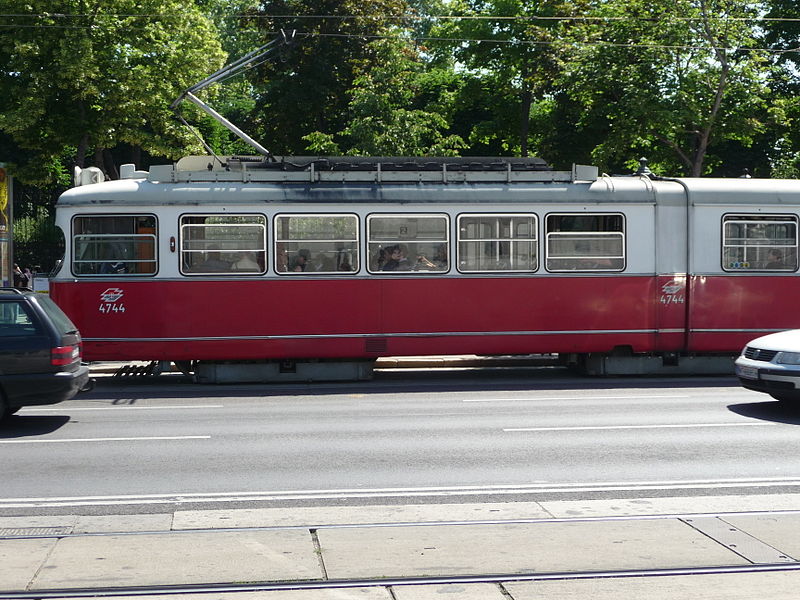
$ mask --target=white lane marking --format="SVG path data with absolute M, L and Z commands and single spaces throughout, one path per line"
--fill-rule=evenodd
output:
M 690 395 L 654 395 L 604 396 L 574 396 L 542 397 L 504 398 L 486 398 L 464 399 L 461 402 L 504 402 L 527 401 L 543 401 L 566 400 L 582 400 L 587 399 L 594 400 L 598 399 L 613 400 L 665 399 L 690 398 Z
M 555 482 L 515 485 L 408 488 L 347 489 L 294 491 L 235 492 L 103 496 L 15 498 L 0 499 L 0 509 L 11 508 L 95 506 L 246 502 L 375 498 L 432 497 L 494 495 L 518 495 L 540 493 L 558 493 L 626 491 L 645 491 L 697 489 L 800 487 L 800 478 L 744 478 L 725 480 L 681 480 L 661 482 L 613 482 L 560 484 Z
M 55 406 L 48 408 L 23 408 L 20 412 L 28 413 L 29 412 L 61 412 L 88 411 L 111 410 L 151 410 L 182 409 L 224 408 L 224 405 L 193 405 L 171 406 L 132 406 L 126 405 L 94 407 L 72 407 L 61 405 Z
M 168 440 L 210 439 L 211 435 L 200 435 L 198 436 L 163 436 L 141 437 L 119 437 L 97 438 L 80 438 L 58 439 L 26 439 L 14 440 L 0 439 L 0 444 L 18 444 L 41 443 L 72 443 L 95 442 L 141 441 Z
M 777 424 L 773 423 L 707 423 L 705 424 L 671 424 L 649 425 L 629 425 L 607 426 L 578 426 L 556 427 L 505 428 L 502 430 L 505 432 L 525 432 L 548 431 L 579 431 L 602 430 L 618 430 L 651 429 L 688 428 L 721 427 L 737 427 L 760 426 L 773 426 Z

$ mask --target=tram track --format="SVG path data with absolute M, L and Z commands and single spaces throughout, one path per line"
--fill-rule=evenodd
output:
M 178 585 L 112 586 L 0 592 L 0 600 L 26 600 L 103 597 L 144 597 L 158 595 L 178 595 L 236 593 L 242 592 L 324 590 L 355 588 L 434 585 L 527 582 L 562 580 L 607 579 L 703 575 L 730 575 L 754 573 L 800 571 L 800 563 L 776 563 L 742 566 L 729 566 L 623 570 L 577 571 L 478 574 L 443 576 L 415 577 L 365 578 L 294 581 L 235 582 L 225 583 Z

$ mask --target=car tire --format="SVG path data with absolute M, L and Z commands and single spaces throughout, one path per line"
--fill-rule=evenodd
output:
M 3 391 L 0 388 L 0 421 L 3 421 L 4 419 L 12 414 L 11 409 L 8 408 Z

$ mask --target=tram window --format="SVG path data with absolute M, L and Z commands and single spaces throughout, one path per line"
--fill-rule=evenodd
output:
M 546 217 L 546 249 L 547 253 L 546 264 L 548 271 L 622 271 L 625 266 L 625 235 L 623 214 L 551 214 Z
M 390 272 L 394 273 L 413 272 L 445 273 L 449 268 L 449 250 L 448 219 L 446 215 L 373 215 L 368 218 L 368 232 L 369 272 Z
M 120 215 L 96 216 L 75 216 L 72 225 L 73 230 L 72 245 L 72 271 L 77 276 L 107 276 L 111 275 L 144 276 L 155 274 L 157 269 L 156 250 L 157 229 L 155 215 Z
M 224 214 L 198 215 L 182 215 L 180 222 L 181 250 L 181 273 L 188 274 L 262 275 L 266 270 L 266 217 L 262 215 L 242 214 Z
M 458 220 L 458 268 L 460 272 L 525 271 L 534 271 L 538 268 L 537 235 L 537 217 L 531 214 L 505 215 L 478 214 L 480 215 L 459 215 Z
M 359 270 L 358 216 L 354 215 L 318 215 L 296 214 L 294 215 L 278 215 L 275 220 L 275 270 L 280 274 L 339 274 L 354 273 Z
M 727 215 L 723 217 L 722 264 L 724 271 L 797 271 L 797 216 L 763 215 L 739 215 Z

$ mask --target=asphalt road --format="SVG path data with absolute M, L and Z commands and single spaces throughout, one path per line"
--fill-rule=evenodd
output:
M 800 409 L 781 405 L 766 396 L 741 389 L 734 378 L 633 378 L 607 379 L 570 377 L 559 371 L 544 369 L 527 371 L 423 371 L 379 374 L 373 382 L 305 385 L 194 385 L 175 377 L 152 381 L 101 380 L 96 389 L 60 406 L 25 408 L 0 427 L 0 516 L 69 513 L 100 514 L 157 512 L 169 507 L 214 508 L 332 504 L 389 504 L 776 493 L 796 492 L 800 486 L 800 453 L 796 453 Z

